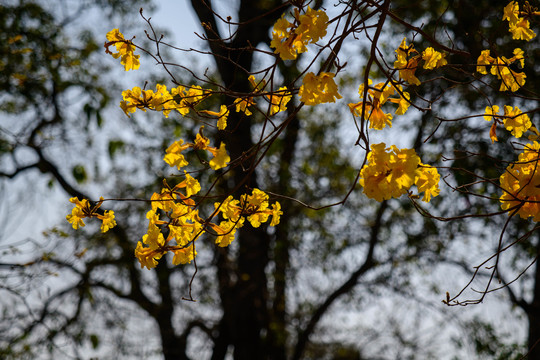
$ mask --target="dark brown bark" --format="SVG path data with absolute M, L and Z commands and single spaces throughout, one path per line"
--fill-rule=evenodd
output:
M 229 345 L 234 347 L 234 358 L 238 360 L 265 359 L 268 355 L 266 341 L 263 335 L 268 332 L 268 296 L 266 270 L 268 263 L 269 237 L 264 227 L 256 229 L 245 225 L 237 233 L 239 249 L 236 265 L 235 280 L 231 279 L 231 273 L 223 269 L 218 270 L 221 300 L 224 314 L 220 322 L 215 343 L 213 359 L 223 359 Z M 192 0 L 192 5 L 200 21 L 206 24 L 205 33 L 223 83 L 230 90 L 244 95 L 251 91 L 248 79 L 252 64 L 253 54 L 251 47 L 268 40 L 268 30 L 282 13 L 275 10 L 275 16 L 259 17 L 282 3 L 278 1 L 261 2 L 246 0 L 240 2 L 238 17 L 240 25 L 234 38 L 230 41 L 224 41 L 218 32 L 211 1 Z M 249 152 L 253 147 L 251 118 L 238 113 L 232 112 L 228 120 L 228 127 L 233 131 L 222 135 L 232 160 L 242 162 L 233 168 L 234 182 L 232 189 L 236 197 L 252 188 L 257 187 L 257 180 L 252 166 L 254 159 Z M 222 254 L 218 256 L 218 263 L 228 261 L 219 258 Z
M 290 248 L 290 220 L 298 211 L 290 201 L 282 200 L 282 206 L 287 209 L 287 214 L 282 217 L 280 224 L 276 227 L 272 251 L 272 260 L 274 264 L 273 281 L 272 305 L 268 335 L 269 357 L 274 360 L 286 360 L 287 341 L 289 336 L 287 329 L 286 292 L 288 283 L 287 278 L 290 262 L 289 254 Z M 283 148 L 281 152 L 279 172 L 279 181 L 276 192 L 295 197 L 295 190 L 291 188 L 292 173 L 291 167 L 296 149 L 300 125 L 299 118 L 295 115 L 293 106 L 288 106 L 287 115 L 291 119 L 285 131 L 283 140 Z M 286 83 L 290 83 L 300 75 L 296 63 L 286 66 L 281 62 L 280 71 Z
M 187 360 L 188 358 L 185 352 L 186 348 L 186 344 L 182 342 L 175 332 L 172 322 L 174 309 L 174 303 L 172 298 L 170 278 L 171 272 L 166 262 L 160 262 L 156 269 L 159 292 L 161 299 L 161 303 L 156 307 L 156 311 L 153 315 L 157 323 L 159 328 L 163 352 L 165 360 Z

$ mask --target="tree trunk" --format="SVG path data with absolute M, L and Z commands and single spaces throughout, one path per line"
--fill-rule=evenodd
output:
M 264 226 L 256 229 L 247 224 L 237 231 L 237 240 L 239 247 L 235 270 L 229 269 L 219 272 L 221 301 L 224 313 L 219 326 L 219 333 L 216 339 L 213 359 L 221 359 L 229 345 L 233 345 L 234 360 L 266 359 L 269 355 L 266 338 L 269 330 L 268 299 L 266 271 L 269 260 L 268 254 L 270 240 Z M 281 4 L 281 0 L 265 1 L 242 0 L 239 5 L 238 16 L 239 27 L 231 41 L 222 40 L 230 36 L 220 36 L 210 0 L 192 0 L 191 3 L 201 23 L 205 23 L 204 31 L 215 60 L 219 74 L 226 88 L 239 94 L 247 94 L 252 91 L 248 78 L 252 66 L 253 52 L 248 48 L 268 41 L 268 30 L 281 14 L 281 10 L 274 13 L 275 17 L 269 16 L 261 17 L 259 21 L 251 21 Z M 229 184 L 235 198 L 257 186 L 256 172 L 251 168 L 254 160 L 249 153 L 253 146 L 252 135 L 252 118 L 231 110 L 228 121 L 228 128 L 233 131 L 217 135 L 225 143 L 232 161 L 240 159 L 241 165 L 232 168 L 233 184 Z M 228 106 L 233 99 L 227 98 Z
M 171 280 L 171 271 L 168 265 L 164 262 L 160 262 L 156 269 L 156 273 L 159 286 L 159 292 L 161 299 L 161 303 L 156 306 L 156 310 L 154 316 L 159 328 L 164 358 L 166 360 L 187 360 L 186 349 L 186 344 L 182 342 L 176 333 L 172 323 L 174 309 L 172 296 L 170 278 Z

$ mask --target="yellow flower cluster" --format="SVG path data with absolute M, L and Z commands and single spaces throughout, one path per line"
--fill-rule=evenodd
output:
M 395 50 L 397 59 L 394 63 L 394 68 L 399 70 L 399 77 L 410 84 L 417 85 L 421 84 L 420 80 L 415 75 L 415 73 L 420 61 L 424 61 L 423 68 L 432 70 L 447 65 L 446 54 L 437 51 L 430 47 L 425 50 L 421 54 L 415 49 L 413 44 L 407 45 L 405 37 L 399 47 Z
M 196 257 L 195 242 L 202 234 L 207 233 L 216 237 L 216 244 L 221 247 L 228 246 L 234 239 L 236 229 L 243 226 L 245 216 L 254 227 L 258 227 L 272 216 L 271 226 L 277 225 L 282 214 L 280 205 L 277 201 L 270 207 L 267 194 L 258 189 L 254 189 L 251 195 L 242 195 L 239 200 L 234 200 L 230 195 L 223 203 L 215 203 L 215 210 L 210 218 L 222 214 L 223 220 L 219 225 L 203 219 L 199 216 L 198 204 L 191 198 L 200 192 L 201 188 L 200 183 L 185 171 L 185 179 L 173 187 L 169 186 L 165 180 L 161 193 L 154 193 L 151 198 L 153 208 L 146 214 L 149 221 L 148 230 L 136 247 L 135 254 L 141 265 L 149 269 L 154 268 L 162 256 L 168 252 L 175 253 L 172 261 L 174 265 L 190 263 Z M 210 167 L 215 170 L 226 167 L 230 159 L 222 142 L 220 149 L 209 147 L 210 140 L 202 135 L 202 126 L 194 142 L 184 144 L 183 140 L 176 141 L 167 149 L 164 161 L 171 166 L 175 166 L 179 169 L 188 165 L 182 153 L 185 149 L 204 150 L 209 151 L 214 157 L 209 163 Z M 164 214 L 166 220 L 160 219 L 160 214 Z
M 315 105 L 323 103 L 334 102 L 336 98 L 341 100 L 342 96 L 338 92 L 338 88 L 333 79 L 335 74 L 323 72 L 316 76 L 313 72 L 309 72 L 304 76 L 303 83 L 299 90 L 300 100 L 307 105 Z
M 509 30 L 512 34 L 513 39 L 520 40 L 524 40 L 529 41 L 537 35 L 528 27 L 530 26 L 529 21 L 526 17 L 531 17 L 533 15 L 540 15 L 540 13 L 531 7 L 527 1 L 526 1 L 522 12 L 520 12 L 518 3 L 515 1 L 511 1 L 504 9 L 503 20 L 509 21 Z M 525 15 L 522 17 L 519 15 Z
M 93 206 L 91 206 L 90 202 L 86 199 L 79 200 L 78 197 L 73 197 L 68 200 L 76 206 L 72 209 L 72 213 L 66 216 L 67 221 L 72 224 L 73 229 L 85 226 L 83 219 L 94 217 L 102 220 L 101 231 L 104 233 L 115 226 L 116 226 L 114 211 L 110 210 L 106 211 L 101 216 L 97 211 L 101 206 L 104 200 L 101 196 L 100 201 Z
M 210 96 L 210 91 L 203 89 L 199 86 L 193 86 L 186 89 L 183 85 L 173 88 L 169 91 L 165 85 L 157 84 L 155 93 L 153 90 L 142 90 L 138 87 L 135 87 L 131 90 L 126 90 L 122 92 L 123 99 L 120 103 L 121 108 L 128 117 L 138 109 L 145 111 L 149 109 L 162 112 L 167 118 L 172 110 L 176 110 L 183 116 L 187 115 L 189 111 L 206 98 Z M 220 116 L 228 116 L 228 111 L 226 113 Z
M 231 195 L 221 203 L 215 203 L 215 209 L 221 213 L 223 218 L 234 224 L 240 224 L 235 227 L 241 227 L 246 218 L 251 225 L 256 228 L 268 221 L 269 217 L 272 216 L 272 220 L 270 226 L 278 225 L 282 214 L 280 203 L 276 201 L 271 207 L 268 200 L 269 196 L 264 192 L 258 189 L 253 189 L 251 196 L 246 194 L 240 196 L 240 200 L 235 200 Z
M 352 114 L 356 116 L 362 116 L 362 108 L 364 108 L 367 115 L 365 118 L 369 120 L 370 124 L 369 128 L 380 130 L 386 127 L 387 124 L 390 128 L 392 125 L 392 115 L 389 113 L 384 113 L 381 107 L 388 101 L 399 105 L 395 112 L 396 115 L 403 115 L 407 110 L 410 104 L 409 100 L 410 96 L 409 93 L 403 91 L 401 86 L 397 84 L 397 89 L 391 83 L 380 83 L 372 87 L 368 87 L 367 94 L 367 100 L 356 103 L 351 103 L 348 105 Z M 360 84 L 359 91 L 360 98 L 363 98 L 365 90 L 364 84 Z M 398 98 L 390 98 L 397 92 L 399 96 Z M 368 85 L 372 85 L 372 80 L 368 79 Z
M 234 200 L 231 195 L 223 203 L 215 203 L 214 217 L 221 213 L 224 220 L 218 225 L 201 219 L 196 204 L 191 197 L 200 191 L 201 187 L 198 181 L 186 173 L 183 181 L 172 188 L 166 183 L 160 194 L 154 193 L 152 197 L 152 209 L 146 214 L 149 221 L 148 231 L 137 244 L 135 255 L 143 268 L 151 269 L 157 265 L 160 258 L 169 251 L 175 253 L 172 261 L 174 265 L 190 263 L 196 257 L 195 242 L 201 235 L 207 233 L 216 237 L 215 243 L 221 247 L 228 246 L 234 239 L 236 229 L 242 227 L 246 216 L 252 226 L 257 227 L 268 220 L 269 216 L 273 216 L 270 226 L 277 225 L 282 214 L 280 205 L 277 201 L 269 209 L 268 195 L 259 189 L 254 189 L 251 195 L 242 195 L 239 200 Z M 159 214 L 163 213 L 168 220 L 161 220 Z M 185 193 L 180 190 L 185 189 Z M 172 243 L 173 239 L 176 244 Z
M 272 115 L 286 110 L 286 106 L 291 99 L 292 95 L 284 85 L 277 90 L 269 94 L 265 94 L 264 99 L 268 102 L 269 106 L 269 110 L 268 115 Z M 250 75 L 248 79 L 252 85 L 254 94 L 258 94 L 263 92 L 267 84 L 264 79 L 257 82 L 254 76 Z
M 236 107 L 236 112 L 242 112 L 247 116 L 253 115 L 249 108 L 255 105 L 254 96 L 263 96 L 267 104 L 265 104 L 268 109 L 268 115 L 271 116 L 275 114 L 286 110 L 286 106 L 292 97 L 291 91 L 290 93 L 285 86 L 280 87 L 277 91 L 272 92 L 269 94 L 263 92 L 266 86 L 266 82 L 264 79 L 257 82 L 254 76 L 250 75 L 248 79 L 253 88 L 253 93 L 248 97 L 235 99 L 234 103 Z
M 497 139 L 494 128 L 496 127 L 497 122 L 502 122 L 504 126 L 514 137 L 519 138 L 528 130 L 532 128 L 532 123 L 528 115 L 523 113 L 517 106 L 515 107 L 504 105 L 504 115 L 499 115 L 499 106 L 495 105 L 486 107 L 484 118 L 487 121 L 491 121 L 493 117 L 495 120 L 490 131 L 490 135 L 492 142 L 497 141 Z
M 141 268 L 146 267 L 150 269 L 155 267 L 162 256 L 169 251 L 173 252 L 174 256 L 172 261 L 174 265 L 184 264 L 192 261 L 196 255 L 194 242 L 204 231 L 203 220 L 199 218 L 195 202 L 190 196 L 197 194 L 201 189 L 199 182 L 185 172 L 185 179 L 172 188 L 164 181 L 165 186 L 160 193 L 154 193 L 151 198 L 152 204 L 152 209 L 148 211 L 146 216 L 149 220 L 148 231 L 142 238 L 142 242 L 139 241 L 135 250 L 135 255 L 141 264 Z M 169 219 L 166 221 L 160 219 L 160 211 Z M 177 245 L 170 245 L 173 238 Z M 166 239 L 162 231 L 168 234 Z M 168 228 L 168 232 L 163 231 Z
M 285 19 L 285 14 L 276 22 L 273 28 L 272 39 L 270 46 L 275 49 L 275 52 L 284 60 L 295 60 L 298 54 L 308 51 L 306 45 L 310 43 L 315 43 L 320 39 L 326 35 L 327 23 L 329 19 L 326 13 L 321 10 L 316 11 L 308 7 L 306 13 L 301 15 L 297 7 L 294 10 L 294 21 L 292 23 Z
M 208 146 L 210 142 L 210 140 L 202 135 L 200 131 L 196 136 L 194 143 L 186 143 L 185 145 L 182 139 L 176 141 L 167 148 L 166 153 L 163 160 L 171 167 L 176 166 L 179 170 L 189 164 L 182 153 L 182 152 L 189 148 L 196 150 L 205 150 L 210 152 L 214 157 L 209 161 L 209 165 L 213 170 L 217 170 L 226 167 L 230 161 L 230 157 L 227 153 L 224 143 L 221 143 L 220 147 L 218 148 Z
M 511 69 L 510 70 L 510 65 L 517 61 L 518 61 L 522 69 L 524 66 L 524 53 L 521 49 L 517 48 L 513 52 L 514 56 L 508 60 L 506 57 L 500 57 L 494 58 L 490 56 L 490 50 L 483 50 L 477 60 L 477 69 L 476 71 L 482 74 L 487 74 L 487 66 L 491 66 L 490 73 L 499 79 L 502 80 L 499 91 L 505 91 L 509 90 L 514 92 L 524 85 L 526 76 L 524 72 L 519 73 Z
M 387 200 L 391 198 L 397 198 L 406 193 L 413 185 L 417 186 L 419 192 L 424 192 L 423 201 L 428 202 L 434 197 L 439 194 L 440 190 L 438 185 L 440 178 L 436 168 L 422 164 L 414 149 L 399 149 L 394 145 L 387 149 L 385 142 L 371 145 L 371 150 L 367 157 L 368 163 L 361 169 L 359 183 L 363 188 L 363 192 L 370 198 L 380 201 Z
M 518 162 L 512 163 L 500 177 L 500 183 L 503 193 L 500 198 L 501 206 L 502 210 L 508 210 L 511 215 L 515 209 L 522 219 L 533 217 L 533 221 L 540 221 L 540 168 L 538 163 L 540 150 L 540 144 L 535 141 L 525 146 L 523 151 L 518 158 Z
M 136 70 L 141 66 L 139 61 L 140 55 L 133 55 L 136 48 L 133 44 L 131 40 L 126 40 L 121 32 L 119 32 L 119 29 L 114 29 L 107 33 L 106 37 L 108 41 L 104 43 L 106 53 L 112 55 L 116 59 L 120 57 L 121 59 L 121 64 L 125 66 L 125 71 Z M 109 46 L 113 45 L 117 46 L 116 47 L 116 52 L 114 53 L 109 50 Z

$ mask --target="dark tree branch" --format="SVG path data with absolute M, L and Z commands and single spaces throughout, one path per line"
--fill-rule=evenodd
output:
M 0 177 L 4 177 L 12 179 L 13 178 L 26 171 L 34 169 L 39 168 L 40 162 L 36 162 L 38 163 L 35 163 L 19 167 L 12 172 L 11 173 L 1 172 L 0 173 Z

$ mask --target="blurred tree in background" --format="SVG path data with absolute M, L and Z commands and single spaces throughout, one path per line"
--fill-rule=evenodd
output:
M 479 317 L 464 324 L 465 335 L 445 327 L 461 325 L 445 307 L 436 309 L 446 290 L 457 292 L 474 273 L 467 254 L 471 242 L 485 242 L 483 259 L 498 251 L 498 239 L 493 237 L 505 223 L 507 216 L 466 218 L 462 221 L 441 222 L 431 216 L 421 216 L 408 198 L 374 202 L 352 189 L 362 162 L 353 146 L 356 139 L 344 125 L 352 116 L 336 106 L 300 108 L 295 96 L 283 117 L 288 122 L 255 169 L 251 153 L 268 121 L 262 113 L 249 117 L 231 110 L 226 132 L 207 125 L 204 133 L 216 143 L 226 142 L 231 159 L 247 159 L 216 182 L 222 193 L 241 193 L 256 186 L 278 197 L 284 212 L 278 227 L 240 228 L 231 247 L 216 247 L 211 235 L 198 242 L 198 265 L 171 266 L 164 258 L 154 270 L 142 269 L 133 252 L 146 228 L 147 201 L 122 201 L 106 204 L 115 211 L 118 225 L 103 235 L 91 223 L 82 231 L 73 231 L 64 223 L 45 232 L 43 239 L 33 241 L 32 258 L 13 262 L 29 244 L 4 243 L 0 268 L 4 282 L 0 334 L 0 354 L 6 358 L 98 358 L 339 359 L 451 358 L 461 347 L 486 358 L 520 358 L 527 350 L 513 339 L 505 343 L 504 330 Z M 205 119 L 199 115 L 160 117 L 145 113 L 130 116 L 104 114 L 110 104 L 119 102 L 120 78 L 104 66 L 103 35 L 127 16 L 132 22 L 140 6 L 118 1 L 74 2 L 65 14 L 53 5 L 24 1 L 2 6 L 1 79 L 0 174 L 9 181 L 27 179 L 20 192 L 31 192 L 34 179 L 44 178 L 67 197 L 147 200 L 162 187 L 162 179 L 172 171 L 161 159 L 166 148 L 178 138 L 194 138 Z M 457 185 L 458 200 L 442 195 L 431 202 L 434 214 L 449 217 L 498 212 L 499 201 L 484 202 L 473 193 L 494 194 L 499 189 L 485 181 L 469 192 L 467 186 L 478 179 L 462 169 L 493 169 L 482 176 L 497 179 L 506 166 L 489 167 L 492 158 L 514 161 L 517 156 L 509 144 L 491 148 L 485 123 L 441 120 L 457 116 L 455 112 L 482 114 L 486 96 L 496 102 L 497 89 L 470 90 L 478 53 L 509 34 L 501 18 L 505 2 L 376 2 L 350 2 L 350 12 L 360 14 L 365 24 L 377 24 L 380 9 L 388 4 L 395 18 L 385 25 L 379 47 L 393 49 L 395 37 L 411 39 L 415 32 L 396 19 L 400 19 L 460 51 L 452 55 L 450 63 L 465 65 L 439 69 L 439 77 L 409 89 L 413 102 L 428 99 L 433 111 L 418 111 L 393 124 L 405 135 L 400 140 L 432 163 L 441 162 Z M 190 86 L 204 82 L 217 92 L 227 89 L 217 103 L 234 106 L 228 92 L 248 95 L 253 89 L 247 76 L 257 72 L 265 60 L 260 54 L 269 49 L 273 24 L 297 2 L 240 0 L 237 6 L 216 11 L 217 1 L 192 0 L 191 7 L 202 25 L 198 30 L 207 43 L 202 54 L 169 48 L 148 22 L 146 26 L 149 55 L 140 59 L 142 64 L 157 60 L 164 70 L 143 82 Z M 528 316 L 530 348 L 538 338 L 539 270 L 530 271 L 506 288 L 510 301 L 521 308 Z M 372 57 L 371 42 L 362 42 L 342 49 L 337 65 L 349 64 L 338 85 L 345 100 L 353 103 L 366 61 Z M 499 270 L 498 278 L 505 286 L 537 258 L 539 250 L 537 235 L 520 240 Z M 274 88 L 296 82 L 310 58 L 299 54 L 299 61 L 277 62 Z M 113 19 L 101 35 L 80 26 L 81 10 L 102 12 Z M 514 221 L 505 232 L 513 240 L 536 229 L 530 221 Z M 528 64 L 535 64 L 537 40 L 527 43 Z M 534 91 L 536 71 L 528 70 L 526 87 Z M 333 4 L 314 1 L 311 8 L 332 10 Z M 206 55 L 213 65 L 197 68 L 197 59 Z M 202 171 L 195 176 L 201 183 L 215 180 Z M 413 38 L 416 48 L 427 48 L 423 36 Z M 464 281 L 446 284 L 448 271 Z M 476 278 L 483 285 L 490 271 L 481 271 Z M 373 68 L 370 78 L 385 77 Z M 325 58 L 312 60 L 323 68 Z M 503 47 L 501 53 L 510 54 L 513 48 Z

